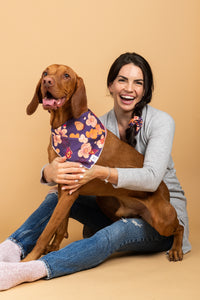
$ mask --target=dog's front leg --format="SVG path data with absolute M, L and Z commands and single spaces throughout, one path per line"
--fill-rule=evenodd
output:
M 33 249 L 23 260 L 24 261 L 36 260 L 37 259 L 43 254 L 45 254 L 49 244 L 52 239 L 58 228 L 62 223 L 66 225 L 66 223 L 67 222 L 63 223 L 66 218 L 69 214 L 71 207 L 78 196 L 78 192 L 76 192 L 71 195 L 67 195 L 66 193 L 63 193 L 47 225 L 37 241 L 36 245 Z M 66 231 L 66 227 L 64 229 L 64 234 Z
M 59 250 L 60 246 L 61 243 L 64 237 L 67 238 L 68 238 L 68 234 L 67 229 L 68 229 L 69 213 L 68 214 L 66 217 L 59 226 L 56 231 L 54 235 L 53 239 L 50 243 L 46 248 L 45 253 L 46 254 L 50 252 Z

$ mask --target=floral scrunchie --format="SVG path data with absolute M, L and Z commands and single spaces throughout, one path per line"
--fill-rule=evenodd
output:
M 128 124 L 129 126 L 130 127 L 136 125 L 136 134 L 138 134 L 141 128 L 143 123 L 143 119 L 141 117 L 135 116 L 133 116 L 135 117 L 131 119 Z

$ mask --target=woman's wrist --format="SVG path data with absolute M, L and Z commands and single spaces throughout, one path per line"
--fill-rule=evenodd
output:
M 112 184 L 117 185 L 118 179 L 118 174 L 117 169 L 108 167 L 98 166 L 100 165 L 94 165 L 96 166 L 96 170 L 95 174 L 96 176 L 95 177 L 104 181 L 107 183 L 108 182 Z
M 111 175 L 111 168 L 109 167 L 107 167 L 108 171 L 108 174 L 106 178 L 104 179 L 105 183 L 108 183 Z

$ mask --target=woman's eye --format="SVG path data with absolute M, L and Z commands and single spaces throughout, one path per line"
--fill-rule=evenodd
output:
M 126 80 L 122 79 L 118 79 L 119 82 L 124 82 Z
M 136 84 L 141 85 L 143 85 L 143 82 L 141 81 L 136 81 Z

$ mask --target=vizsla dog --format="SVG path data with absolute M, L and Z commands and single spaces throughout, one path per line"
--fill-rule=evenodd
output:
M 37 242 L 34 248 L 23 261 L 38 259 L 41 255 L 50 251 L 58 250 L 61 242 L 67 230 L 68 218 L 71 206 L 79 195 L 93 195 L 97 196 L 97 203 L 105 214 L 113 221 L 123 217 L 127 218 L 136 217 L 141 217 L 159 232 L 162 236 L 174 236 L 173 246 L 169 253 L 169 261 L 175 261 L 182 260 L 183 256 L 182 251 L 183 226 L 179 224 L 175 210 L 169 201 L 169 193 L 166 185 L 162 181 L 155 193 L 134 191 L 120 188 L 120 189 L 113 188 L 112 184 L 103 181 L 99 179 L 95 179 L 84 185 L 70 196 L 66 191 L 62 191 L 62 186 L 58 185 L 58 195 L 59 201 L 46 227 Z M 33 98 L 27 109 L 27 114 L 30 115 L 36 111 L 39 103 L 43 103 L 43 108 L 50 112 L 50 119 L 53 135 L 60 130 L 61 126 L 68 121 L 75 120 L 76 124 L 80 125 L 79 118 L 88 112 L 86 93 L 83 81 L 70 67 L 62 65 L 51 65 L 44 71 L 38 84 Z M 106 134 L 105 143 L 97 162 L 98 165 L 114 168 L 142 168 L 143 164 L 143 156 L 132 147 L 119 139 L 107 129 Z M 48 149 L 49 163 L 57 156 L 61 155 L 52 143 L 52 135 Z M 102 134 L 104 130 L 98 128 L 98 134 Z M 72 151 L 68 148 L 69 158 Z M 74 134 L 74 143 L 78 140 Z M 123 154 L 119 160 L 119 152 Z M 67 133 L 67 127 L 63 134 Z

